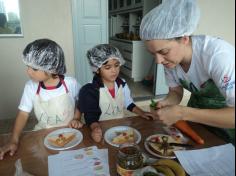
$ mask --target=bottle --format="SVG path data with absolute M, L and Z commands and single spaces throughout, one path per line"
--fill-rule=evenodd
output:
M 119 151 L 117 157 L 117 176 L 131 176 L 134 172 L 135 171 L 143 167 L 143 158 L 139 148 L 136 144 L 124 144 L 120 146 Z

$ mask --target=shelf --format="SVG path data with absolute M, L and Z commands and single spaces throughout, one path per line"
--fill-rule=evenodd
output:
M 130 43 L 139 42 L 142 40 L 132 40 L 122 39 L 114 37 L 110 37 L 110 40 L 121 41 L 119 42 Z

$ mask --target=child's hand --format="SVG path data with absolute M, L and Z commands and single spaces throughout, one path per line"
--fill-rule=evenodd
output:
M 0 149 L 0 160 L 3 160 L 5 154 L 9 152 L 10 156 L 13 156 L 17 150 L 18 148 L 18 144 L 16 143 L 10 143 L 6 145 L 1 148 Z
M 70 121 L 69 126 L 70 128 L 74 128 L 79 129 L 83 127 L 83 123 L 79 120 L 78 119 L 74 119 Z
M 153 113 L 142 111 L 144 112 L 140 115 L 143 119 L 144 118 L 148 120 L 152 120 L 156 119 L 156 117 Z
M 91 135 L 92 139 L 96 142 L 100 142 L 102 139 L 102 131 L 101 127 L 96 127 L 92 129 Z

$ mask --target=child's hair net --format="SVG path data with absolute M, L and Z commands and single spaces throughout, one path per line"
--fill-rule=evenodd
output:
M 96 72 L 98 69 L 102 67 L 102 65 L 110 59 L 117 59 L 120 63 L 120 65 L 123 65 L 125 62 L 120 52 L 117 48 L 112 46 L 108 44 L 102 44 L 98 45 L 89 50 L 88 49 L 87 55 L 89 62 L 91 66 L 93 72 Z
M 64 57 L 64 53 L 61 47 L 55 42 L 51 40 L 47 39 L 40 39 L 32 42 L 27 45 L 23 52 L 23 61 L 26 65 L 35 69 L 41 70 L 46 72 L 48 73 L 62 75 L 66 72 L 66 69 Z
M 190 36 L 194 32 L 197 27 L 200 17 L 200 11 L 197 5 L 195 0 L 164 0 L 161 4 L 152 10 L 147 14 L 146 14 L 142 20 L 140 28 L 140 37 L 144 40 L 167 39 L 172 39 L 178 37 L 186 36 Z

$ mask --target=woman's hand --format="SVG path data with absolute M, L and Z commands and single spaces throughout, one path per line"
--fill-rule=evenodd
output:
M 10 142 L 12 143 L 7 144 L 1 148 L 0 149 L 0 160 L 3 160 L 4 159 L 4 155 L 9 152 L 10 156 L 13 156 L 17 150 L 18 148 L 18 144 L 14 142 Z
M 69 126 L 70 128 L 74 128 L 78 129 L 82 128 L 84 124 L 79 120 L 78 119 L 74 119 L 69 122 Z
M 161 100 L 157 102 L 156 109 L 159 109 L 170 105 L 167 100 Z
M 156 112 L 157 116 L 159 119 L 160 120 L 165 124 L 169 126 L 175 123 L 180 120 L 182 120 L 183 116 L 183 106 L 177 105 L 173 105 L 171 106 L 166 106 L 157 110 Z

